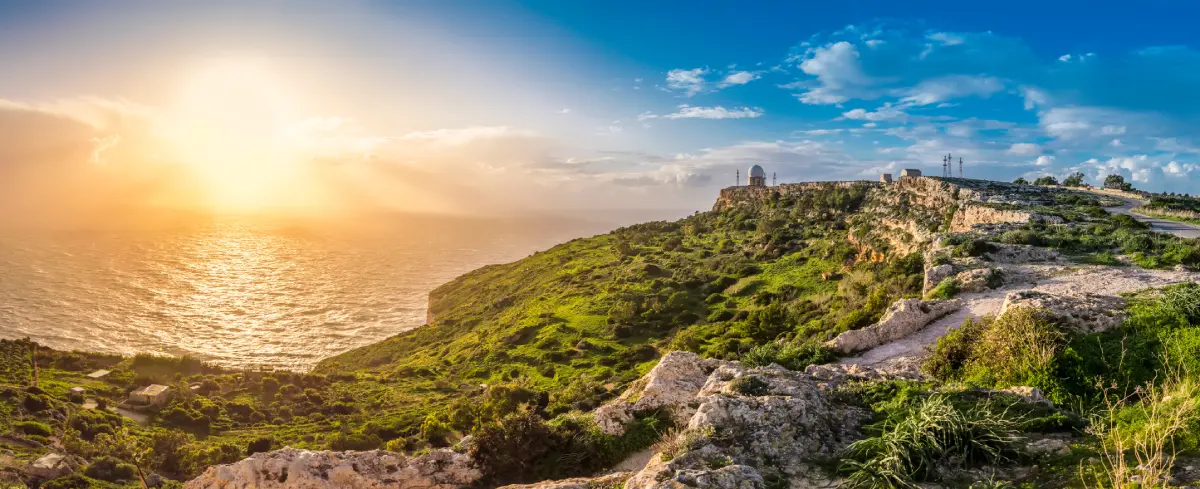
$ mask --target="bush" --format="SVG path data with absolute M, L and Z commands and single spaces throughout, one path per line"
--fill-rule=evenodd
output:
M 16 431 L 29 435 L 47 437 L 51 436 L 53 432 L 52 428 L 46 424 L 34 421 L 25 421 L 21 422 L 15 423 L 13 427 Z
M 987 387 L 1031 383 L 1030 380 L 1048 371 L 1054 358 L 1066 345 L 1066 335 L 1056 327 L 1044 319 L 1040 311 L 1029 308 L 1014 308 L 997 318 L 985 318 L 986 325 L 972 352 L 972 358 L 965 370 L 965 377 L 970 381 Z
M 959 293 L 959 283 L 955 277 L 948 277 L 944 279 L 933 289 L 926 295 L 925 299 L 948 299 L 952 298 Z
M 362 451 L 378 449 L 384 443 L 377 435 L 360 433 L 339 433 L 330 439 L 329 446 L 331 450 L 340 451 L 346 451 L 351 450 L 358 451 Z
M 132 480 L 136 477 L 136 469 L 133 465 L 124 463 L 117 459 L 109 456 L 102 456 L 94 461 L 85 469 L 84 474 L 92 478 L 110 482 L 114 482 Z
M 940 380 L 949 380 L 958 376 L 963 368 L 972 357 L 975 346 L 990 322 L 985 319 L 968 318 L 960 327 L 952 329 L 945 335 L 938 339 L 922 366 L 923 371 Z
M 864 488 L 895 487 L 916 487 L 914 482 L 939 479 L 943 471 L 961 465 L 993 464 L 1010 460 L 1016 455 L 1013 446 L 1017 439 L 1019 421 L 1008 418 L 1006 412 L 993 412 L 988 405 L 959 408 L 953 405 L 945 395 L 936 394 L 925 398 L 908 407 L 894 419 L 889 419 L 874 427 L 880 431 L 880 435 L 855 442 L 848 447 L 842 470 L 848 472 L 847 487 Z
M 257 453 L 262 453 L 271 451 L 274 440 L 269 437 L 261 437 L 252 441 L 248 444 L 246 452 L 247 456 Z
M 801 344 L 773 342 L 754 347 L 742 356 L 741 361 L 748 367 L 764 367 L 773 364 L 777 364 L 790 370 L 801 371 L 810 365 L 827 363 L 833 361 L 837 355 L 831 350 L 818 343 L 807 343 Z

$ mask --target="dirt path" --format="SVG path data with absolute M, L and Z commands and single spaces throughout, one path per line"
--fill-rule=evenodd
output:
M 1145 202 L 1101 192 L 1101 195 L 1119 199 L 1126 203 L 1119 207 L 1112 207 L 1107 209 L 1109 212 L 1129 215 L 1141 222 L 1149 224 L 1152 230 L 1160 232 L 1172 234 L 1179 237 L 1186 238 L 1200 238 L 1200 226 L 1174 221 L 1147 216 L 1133 211 L 1138 206 L 1145 204 Z
M 920 331 L 902 339 L 876 347 L 859 355 L 842 359 L 839 363 L 878 366 L 893 364 L 912 364 L 916 359 L 924 356 L 926 346 L 933 344 L 951 328 L 958 327 L 969 317 L 975 318 L 998 313 L 1008 292 L 1031 290 L 1052 294 L 1087 293 L 1112 296 L 1144 289 L 1191 281 L 1200 281 L 1200 273 L 1182 271 L 1150 270 L 1137 267 L 1014 265 L 1007 270 L 1009 276 L 1024 276 L 1032 280 L 1005 286 L 999 289 L 980 293 L 964 294 L 959 296 L 964 302 L 963 308 L 932 323 Z

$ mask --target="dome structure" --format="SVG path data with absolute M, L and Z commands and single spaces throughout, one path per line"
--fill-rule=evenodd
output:
M 748 176 L 748 186 L 766 186 L 765 181 L 766 174 L 764 169 L 758 165 L 754 165 L 749 169 Z

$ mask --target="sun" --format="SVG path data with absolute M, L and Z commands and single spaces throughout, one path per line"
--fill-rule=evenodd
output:
M 296 182 L 303 163 L 289 143 L 286 131 L 297 117 L 295 107 L 286 86 L 270 72 L 265 62 L 251 58 L 224 58 L 208 61 L 187 77 L 169 124 L 169 132 L 181 159 L 198 179 L 208 199 L 207 205 L 215 210 L 250 211 L 295 204 L 299 199 Z

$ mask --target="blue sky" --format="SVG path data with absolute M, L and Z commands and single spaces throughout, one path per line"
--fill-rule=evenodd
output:
M 174 4 L 123 2 L 114 6 L 67 2 L 0 4 L 0 61 L 21 75 L 0 80 L 0 100 L 28 112 L 98 100 L 117 101 L 153 114 L 173 105 L 180 79 L 212 57 L 248 57 L 259 61 L 297 97 L 296 112 L 321 131 L 322 161 L 370 161 L 374 172 L 383 167 L 400 191 L 376 188 L 370 194 L 408 193 L 425 210 L 649 207 L 703 208 L 719 188 L 733 183 L 735 171 L 760 163 L 782 181 L 874 178 L 909 167 L 936 173 L 943 154 L 964 158 L 966 176 L 1007 180 L 1082 171 L 1092 183 L 1117 172 L 1146 190 L 1196 193 L 1200 168 L 1200 43 L 1193 25 L 1200 7 L 1181 2 L 1104 3 L 1008 2 L 991 6 L 968 2 L 743 2 L 455 1 L 339 3 L 293 2 Z M 91 124 L 100 140 L 134 140 L 128 124 Z

